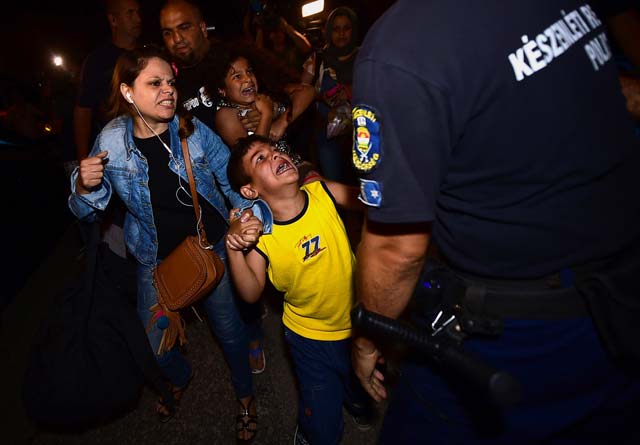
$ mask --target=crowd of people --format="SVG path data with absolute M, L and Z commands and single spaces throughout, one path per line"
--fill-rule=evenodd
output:
M 312 48 L 300 32 L 289 32 L 304 44 L 297 74 L 280 62 L 277 47 L 263 48 L 251 40 L 221 41 L 209 38 L 207 27 L 198 4 L 187 0 L 167 0 L 160 9 L 159 22 L 164 47 L 140 44 L 140 6 L 136 0 L 107 1 L 107 15 L 113 39 L 90 54 L 84 62 L 74 122 L 79 165 L 71 176 L 70 209 L 80 220 L 102 220 L 104 242 L 117 254 L 135 264 L 134 288 L 140 320 L 147 329 L 148 340 L 177 403 L 193 378 L 192 368 L 180 351 L 180 344 L 166 346 L 154 307 L 158 301 L 152 271 L 186 236 L 197 234 L 184 183 L 188 183 L 180 140 L 186 137 L 207 235 L 229 271 L 211 294 L 202 300 L 204 309 L 230 369 L 239 411 L 234 413 L 238 442 L 249 443 L 259 431 L 252 375 L 264 371 L 266 359 L 261 340 L 260 313 L 252 304 L 243 304 L 242 275 L 227 258 L 254 247 L 271 215 L 252 210 L 235 219 L 231 208 L 252 208 L 252 200 L 226 179 L 230 151 L 248 136 L 274 142 L 278 159 L 288 159 L 289 170 L 296 172 L 295 189 L 302 183 L 315 182 L 322 172 L 299 175 L 297 165 L 314 163 L 299 156 L 288 137 L 294 131 L 311 136 L 312 130 L 296 127 L 298 117 L 311 107 L 317 96 L 313 78 L 302 81 L 303 62 Z M 337 376 L 322 404 L 303 389 L 300 400 L 300 429 L 297 441 L 319 443 L 338 442 L 342 432 L 342 398 L 360 394 L 349 406 L 364 423 L 371 410 L 350 366 L 349 345 L 351 330 L 349 311 L 355 302 L 352 285 L 354 257 L 344 232 L 340 236 L 347 266 L 338 288 L 327 282 L 341 314 L 338 318 L 325 308 L 320 314 L 327 321 L 313 326 L 311 340 L 337 340 L 341 351 L 331 362 L 336 367 L 323 370 L 319 381 Z M 296 309 L 300 303 L 315 305 L 308 313 L 298 314 L 289 334 L 306 336 L 308 320 L 313 320 L 326 290 L 309 301 L 296 299 Z M 173 405 L 160 398 L 155 409 L 161 422 L 169 421 L 175 413 Z M 319 380 L 308 380 L 309 370 L 296 366 L 302 388 L 315 388 Z M 353 52 L 355 38 L 341 32 L 339 45 L 348 45 Z M 289 219 L 274 211 L 274 228 Z M 332 205 L 334 193 L 325 192 L 322 206 Z M 342 224 L 335 214 L 329 231 L 339 230 Z M 332 261 L 327 258 L 320 262 L 328 271 Z M 283 18 L 279 26 L 288 31 L 291 27 Z M 309 280 L 314 272 L 306 270 L 303 282 Z M 265 197 L 273 212 L 276 203 Z M 313 416 L 303 414 L 313 405 Z M 358 190 L 351 186 L 353 200 Z M 288 285 L 278 289 L 287 294 Z M 254 302 L 261 292 L 248 299 Z M 349 10 L 349 21 L 356 14 Z
M 515 5 L 399 0 L 375 24 L 360 47 L 359 18 L 354 10 L 342 5 L 327 13 L 323 47 L 313 48 L 302 32 L 280 17 L 257 20 L 248 9 L 242 38 L 229 42 L 211 38 L 200 7 L 192 0 L 165 0 L 158 13 L 163 47 L 142 44 L 140 6 L 136 0 L 106 1 L 112 40 L 91 53 L 85 61 L 74 119 L 78 165 L 71 175 L 70 209 L 80 220 L 102 219 L 103 238 L 115 253 L 131 262 L 139 317 L 177 403 L 195 376 L 179 345 L 163 344 L 163 329 L 152 310 L 158 302 L 152 271 L 186 236 L 197 235 L 181 141 L 187 142 L 207 237 L 227 268 L 222 281 L 202 303 L 229 367 L 239 410 L 232 414 L 238 443 L 250 443 L 261 430 L 251 376 L 266 369 L 259 302 L 268 281 L 284 295 L 283 327 L 299 386 L 297 444 L 335 444 L 341 441 L 343 404 L 362 427 L 370 426 L 375 402 L 387 397 L 384 344 L 353 329 L 350 312 L 359 300 L 368 310 L 446 335 L 495 368 L 511 373 L 523 386 L 519 401 L 512 406 L 487 406 L 466 383 L 452 378 L 429 359 L 410 354 L 404 364 L 380 436 L 381 443 L 517 443 L 560 440 L 597 441 L 611 428 L 634 438 L 640 394 L 635 356 L 609 340 L 621 335 L 604 313 L 639 313 L 638 286 L 633 284 L 640 220 L 639 201 L 620 192 L 640 189 L 636 173 L 640 154 L 633 135 L 634 89 L 626 80 L 627 114 L 616 67 L 608 54 L 605 26 L 618 14 L 570 0 L 542 6 L 531 0 Z M 155 408 L 159 421 L 168 422 L 175 413 L 174 404 L 160 398 Z M 415 295 L 416 282 L 434 282 L 443 292 Z M 639 334 L 630 324 L 619 328 L 624 335 Z M 622 306 L 602 308 L 608 298 Z M 414 295 L 420 309 L 408 305 Z M 254 203 L 264 201 L 270 213 Z

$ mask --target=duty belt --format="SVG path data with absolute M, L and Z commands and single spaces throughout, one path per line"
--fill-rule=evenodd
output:
M 422 300 L 422 313 L 440 310 L 431 324 L 433 335 L 445 330 L 455 337 L 462 337 L 467 334 L 499 335 L 502 331 L 502 321 L 507 318 L 514 319 L 563 319 L 589 316 L 584 300 L 564 274 L 560 273 L 533 280 L 506 280 L 488 279 L 457 271 L 439 262 L 423 275 L 416 289 L 417 299 Z

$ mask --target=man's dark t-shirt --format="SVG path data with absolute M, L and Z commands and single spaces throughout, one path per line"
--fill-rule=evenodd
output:
M 125 51 L 109 42 L 98 47 L 87 56 L 83 64 L 80 83 L 76 103 L 79 107 L 91 108 L 93 112 L 92 121 L 92 132 L 89 146 L 91 146 L 97 135 L 108 121 L 106 114 L 108 99 L 111 92 L 111 81 L 117 58 Z
M 212 56 L 207 55 L 205 60 L 191 67 L 177 67 L 178 73 L 176 79 L 176 85 L 178 92 L 179 99 L 185 109 L 191 113 L 206 125 L 215 131 L 214 125 L 215 105 L 210 96 L 206 93 L 205 88 L 208 78 L 211 74 L 207 68 L 210 64 L 206 61 Z

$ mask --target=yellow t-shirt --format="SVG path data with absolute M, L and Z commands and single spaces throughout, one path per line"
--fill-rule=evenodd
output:
M 344 225 L 337 212 L 333 198 L 323 182 L 318 181 L 300 187 L 305 195 L 305 207 L 298 216 L 288 221 L 275 221 L 272 233 L 261 237 L 257 245 L 257 251 L 263 255 L 268 263 L 268 275 L 275 288 L 284 293 L 283 323 L 291 330 L 304 337 L 315 340 L 342 340 L 351 336 L 350 312 L 354 303 L 354 289 L 353 274 L 355 267 L 355 257 L 351 249 Z

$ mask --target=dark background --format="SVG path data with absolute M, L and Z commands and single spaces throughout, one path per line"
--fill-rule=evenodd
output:
M 3 12 L 0 18 L 0 38 L 3 43 L 0 55 L 0 65 L 3 75 L 26 78 L 37 77 L 51 68 L 51 60 L 54 53 L 64 56 L 66 67 L 73 71 L 79 70 L 84 56 L 101 41 L 109 38 L 109 30 L 100 0 L 90 0 L 82 2 L 26 0 L 3 4 Z M 201 2 L 207 24 L 216 27 L 215 34 L 223 39 L 242 30 L 242 17 L 249 0 L 210 0 Z M 394 0 L 367 0 L 325 0 L 325 13 L 340 5 L 352 6 L 361 20 L 361 38 L 372 23 Z M 160 42 L 158 19 L 160 0 L 139 0 L 142 6 L 143 18 L 143 42 Z M 306 0 L 271 0 L 294 27 L 300 18 L 300 7 Z

